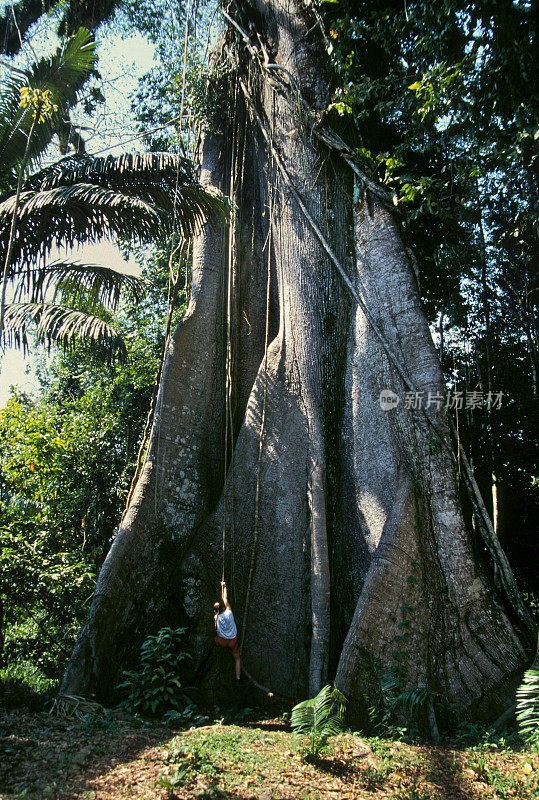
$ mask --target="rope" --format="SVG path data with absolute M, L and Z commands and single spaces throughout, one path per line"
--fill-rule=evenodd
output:
M 232 393 L 232 309 L 233 275 L 235 248 L 237 205 L 234 201 L 236 193 L 236 183 L 235 179 L 237 166 L 236 151 L 238 131 L 237 126 L 237 104 L 238 92 L 237 83 L 235 83 L 230 169 L 230 196 L 233 200 L 232 204 L 229 230 L 227 260 L 226 313 L 226 346 L 225 369 L 225 432 L 224 455 L 223 496 L 222 542 L 222 582 L 225 577 L 227 512 L 227 500 L 228 448 L 230 443 L 231 460 L 230 465 L 231 482 L 233 485 L 234 458 L 233 454 L 234 444 L 233 438 Z M 231 506 L 231 526 L 233 529 L 233 500 Z
M 226 484 L 228 472 L 231 476 L 231 507 L 230 512 L 232 582 L 234 587 L 234 517 L 233 494 L 234 454 L 234 438 L 232 404 L 232 324 L 234 285 L 233 274 L 236 250 L 236 231 L 238 200 L 238 192 L 242 185 L 246 151 L 246 137 L 242 138 L 243 150 L 239 180 L 236 180 L 237 162 L 235 156 L 238 139 L 238 85 L 236 81 L 235 86 L 233 131 L 230 176 L 230 195 L 233 201 L 228 246 L 227 293 L 226 380 L 225 405 L 225 450 L 222 537 L 222 581 L 225 575 L 226 550 L 227 494 Z M 269 336 L 269 317 L 271 266 L 271 249 L 270 238 L 273 215 L 273 196 L 270 205 L 270 225 L 268 235 L 268 254 L 267 271 L 264 372 L 266 377 L 264 384 L 264 394 L 257 471 L 257 485 L 255 503 L 255 530 L 244 612 L 241 629 L 240 650 L 244 647 L 250 593 L 256 557 L 256 544 L 258 540 L 260 480 L 265 425 L 267 390 L 267 360 Z M 242 663 L 242 671 L 251 683 L 270 698 L 275 698 L 275 692 L 256 681 Z M 227 470 L 228 443 L 230 439 L 231 445 L 230 470 Z
M 234 269 L 233 276 L 235 280 L 233 287 L 235 330 L 237 337 L 238 333 L 239 309 L 235 288 L 240 278 L 239 261 L 236 256 L 235 235 L 236 237 L 236 210 L 240 205 L 240 194 L 243 189 L 247 143 L 245 132 L 243 128 L 241 137 L 242 147 L 241 166 L 236 190 L 237 198 L 234 204 L 234 213 L 233 217 L 234 233 L 234 246 L 233 250 L 234 260 Z M 231 482 L 231 519 L 230 523 L 231 543 L 231 562 L 232 594 L 235 600 L 237 598 L 235 576 L 235 485 L 233 479 Z M 231 436 L 233 443 L 235 440 L 233 406 L 232 401 L 229 407 Z M 231 459 L 230 468 L 232 477 L 235 471 L 235 445 L 231 450 Z M 236 84 L 236 97 L 235 102 L 237 106 L 238 90 Z M 236 126 L 240 125 L 238 117 Z
M 269 689 L 256 681 L 244 667 L 242 663 L 242 670 L 250 682 L 257 688 L 266 694 L 269 698 L 273 698 L 276 696 L 284 698 L 285 696 L 274 692 Z

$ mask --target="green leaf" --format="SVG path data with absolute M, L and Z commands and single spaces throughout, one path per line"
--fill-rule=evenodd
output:
M 22 263 L 34 265 L 60 243 L 73 247 L 75 243 L 96 242 L 105 238 L 114 239 L 121 238 L 143 243 L 152 241 L 159 235 L 172 233 L 173 226 L 185 238 L 191 237 L 207 219 L 224 219 L 228 211 L 224 200 L 208 192 L 195 180 L 190 162 L 179 157 L 153 153 L 149 154 L 130 154 L 104 159 L 85 156 L 70 157 L 29 178 L 19 199 L 19 218 L 11 255 L 12 273 Z M 5 261 L 16 202 L 15 193 L 0 201 L 0 261 Z
M 291 711 L 291 723 L 293 730 L 299 733 L 308 733 L 313 735 L 327 737 L 337 735 L 342 729 L 346 703 L 345 697 L 333 686 L 327 685 L 320 691 L 316 697 L 299 703 Z
M 14 303 L 6 305 L 3 338 L 9 344 L 24 350 L 28 350 L 28 335 L 30 328 L 35 330 L 38 341 L 47 344 L 49 348 L 54 344 L 70 349 L 80 340 L 86 342 L 107 359 L 118 358 L 123 361 L 126 356 L 125 343 L 111 326 L 98 317 L 73 309 L 46 303 Z
M 516 715 L 520 730 L 525 739 L 529 741 L 539 739 L 539 670 L 531 669 L 524 673 L 523 680 L 516 693 L 517 704 Z
M 50 117 L 36 125 L 30 148 L 30 160 L 34 162 L 40 159 L 57 130 L 79 98 L 81 90 L 89 74 L 97 62 L 96 44 L 88 30 L 80 28 L 75 35 L 59 48 L 53 56 L 41 58 L 24 71 L 12 71 L 3 84 L 0 94 L 0 162 L 4 171 L 16 170 L 22 161 L 32 121 L 32 115 L 30 107 L 23 108 L 20 104 L 20 91 L 24 86 L 49 92 L 52 101 L 58 108 Z
M 73 306 L 84 302 L 86 309 L 104 304 L 115 310 L 123 292 L 137 302 L 142 299 L 143 289 L 147 286 L 146 282 L 134 275 L 122 273 L 105 266 L 83 264 L 73 261 L 56 261 L 43 266 L 29 265 L 27 269 L 22 268 L 12 276 L 16 282 L 13 298 L 15 302 L 23 301 L 35 303 L 43 303 L 47 295 L 51 302 L 61 301 L 65 305 Z

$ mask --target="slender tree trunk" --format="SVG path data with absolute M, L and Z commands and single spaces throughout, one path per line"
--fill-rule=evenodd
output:
M 435 429 L 420 411 L 406 408 L 404 383 L 387 351 L 389 347 L 419 390 L 436 394 L 444 389 L 441 372 L 398 227 L 373 186 L 354 204 L 353 172 L 348 163 L 319 143 L 315 129 L 329 101 L 316 25 L 293 0 L 241 3 L 237 24 L 247 32 L 242 40 L 232 27 L 221 45 L 222 59 L 240 64 L 226 86 L 219 85 L 229 116 L 202 144 L 202 180 L 234 196 L 232 234 L 207 227 L 195 243 L 193 299 L 168 353 L 147 460 L 124 521 L 102 571 L 89 618 L 66 672 L 63 692 L 105 695 L 143 632 L 170 619 L 172 599 L 187 625 L 201 689 L 208 696 L 225 696 L 234 671 L 223 653 L 213 652 L 211 604 L 218 591 L 223 561 L 237 621 L 244 620 L 242 662 L 258 683 L 291 700 L 315 692 L 334 674 L 359 720 L 382 670 L 397 667 L 404 687 L 424 686 L 446 695 L 462 714 L 473 708 L 496 717 L 528 659 L 525 632 L 516 632 L 509 604 L 495 594 L 490 565 L 479 563 L 462 518 L 445 410 L 430 409 Z M 385 412 L 379 404 L 383 388 L 401 397 L 397 407 Z M 233 378 L 228 414 L 226 369 Z M 436 725 L 431 702 L 428 717 Z

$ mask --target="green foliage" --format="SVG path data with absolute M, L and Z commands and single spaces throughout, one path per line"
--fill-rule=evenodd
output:
M 306 756 L 311 759 L 317 759 L 322 751 L 326 748 L 329 738 L 337 735 L 342 732 L 347 699 L 333 685 L 326 685 L 316 697 L 299 703 L 291 711 L 291 726 L 297 734 L 306 735 L 308 743 L 305 752 Z
M 217 12 L 217 3 L 213 0 L 186 8 L 160 0 L 155 2 L 128 0 L 124 6 L 129 23 L 145 33 L 155 46 L 155 64 L 150 72 L 140 79 L 136 100 L 132 104 L 134 114 L 148 132 L 149 147 L 153 150 L 178 148 L 191 153 L 196 145 L 197 131 L 219 122 L 228 112 L 226 105 L 226 93 L 220 90 L 231 65 L 212 63 L 210 71 L 207 57 L 222 27 L 222 20 Z M 171 119 L 176 121 L 175 131 L 171 135 L 171 130 L 152 132 L 156 126 L 170 124 Z M 183 49 L 187 32 L 187 49 Z M 184 74 L 184 55 L 186 59 Z
M 121 291 L 126 288 L 140 299 L 143 284 L 132 276 L 126 276 L 107 268 L 66 262 L 45 265 L 39 263 L 57 243 L 93 242 L 109 237 L 122 237 L 123 241 L 148 243 L 163 234 L 190 237 L 205 219 L 227 214 L 225 204 L 217 197 L 205 191 L 195 180 L 191 163 L 175 155 L 150 153 L 101 158 L 81 155 L 71 156 L 32 176 L 26 183 L 18 204 L 18 221 L 11 258 L 11 277 L 16 278 L 15 299 L 26 301 L 8 304 L 2 334 L 9 344 L 28 349 L 28 329 L 36 330 L 38 342 L 62 344 L 67 350 L 80 338 L 92 345 L 96 352 L 109 358 L 126 356 L 126 347 L 122 338 L 112 326 L 110 312 L 117 306 Z M 16 199 L 12 194 L 0 202 L 0 261 L 5 261 Z
M 143 276 L 148 290 L 140 301 L 121 300 L 112 322 L 126 343 L 128 354 L 126 363 L 105 363 L 80 345 L 39 369 L 41 390 L 35 398 L 15 392 L 0 415 L 0 595 L 4 601 L 6 638 L 4 663 L 25 663 L 48 680 L 59 677 L 85 616 L 95 585 L 95 577 L 111 544 L 127 495 L 154 386 L 162 346 L 167 303 L 169 245 L 166 240 L 145 257 Z M 185 262 L 180 267 L 182 288 L 174 318 L 175 324 L 185 311 L 188 287 Z
M 8 660 L 29 659 L 52 676 L 56 675 L 72 644 L 86 612 L 84 605 L 93 592 L 96 573 L 108 548 L 128 485 L 130 466 L 134 461 L 150 391 L 135 387 L 127 370 L 121 375 L 93 384 L 78 372 L 62 373 L 44 396 L 36 401 L 22 395 L 15 395 L 0 414 L 0 443 L 2 454 L 0 477 L 0 590 L 4 599 L 7 632 L 5 655 Z
M 361 782 L 363 787 L 369 792 L 374 792 L 382 786 L 387 779 L 387 775 L 391 770 L 391 764 L 389 760 L 383 760 L 380 766 L 376 767 L 369 765 L 361 772 Z
M 72 155 L 32 175 L 24 182 L 20 196 L 15 191 L 32 119 L 39 112 L 39 123 L 32 127 L 30 163 L 37 160 L 66 116 L 68 106 L 73 105 L 93 63 L 95 43 L 88 44 L 89 33 L 82 30 L 51 59 L 33 64 L 27 73 L 10 66 L 14 76 L 0 95 L 0 263 L 4 264 L 10 252 L 7 277 L 16 279 L 15 297 L 19 302 L 8 305 L 0 340 L 27 350 L 29 328 L 37 331 L 37 341 L 72 347 L 76 340 L 82 338 L 109 358 L 126 356 L 125 344 L 110 324 L 110 309 L 103 308 L 103 301 L 118 302 L 119 291 L 127 285 L 132 288 L 136 280 L 102 268 L 64 264 L 43 265 L 43 261 L 54 247 L 64 244 L 95 242 L 108 237 L 143 243 L 154 241 L 162 234 L 190 238 L 206 218 L 226 215 L 226 208 L 220 199 L 204 190 L 195 179 L 191 163 L 186 159 L 167 153 L 131 153 L 103 158 L 80 154 Z M 54 288 L 53 297 L 45 296 L 48 288 Z M 56 118 L 57 109 L 62 109 L 63 116 Z M 12 231 L 14 215 L 18 223 Z
M 82 729 L 91 735 L 97 733 L 105 733 L 115 735 L 118 731 L 118 722 L 112 711 L 105 711 L 100 708 L 96 708 L 93 712 L 85 716 L 80 725 Z
M 186 743 L 180 736 L 169 742 L 167 760 L 176 766 L 170 775 L 160 774 L 157 784 L 171 791 L 183 785 L 196 775 L 200 773 L 213 777 L 218 775 L 219 769 L 209 754 L 206 742 L 191 741 Z M 218 758 L 223 759 L 224 754 L 221 750 Z
M 433 700 L 433 693 L 426 687 L 416 687 L 410 690 L 404 690 L 403 685 L 401 670 L 382 670 L 376 669 L 380 692 L 377 704 L 369 708 L 369 719 L 375 730 L 385 734 L 400 737 L 405 733 L 418 734 L 427 705 Z
M 257 728 L 231 726 L 222 728 L 220 724 L 196 730 L 191 730 L 188 736 L 182 735 L 173 738 L 168 745 L 167 752 L 168 771 L 160 775 L 159 784 L 172 791 L 177 788 L 197 779 L 201 775 L 206 776 L 210 781 L 221 780 L 228 772 L 234 783 L 235 772 L 251 775 L 268 770 L 282 769 L 282 761 L 276 762 L 275 756 L 282 741 L 276 734 L 269 734 Z M 235 764 L 234 772 L 229 772 L 224 765 Z M 216 797 L 225 796 L 215 786 Z
M 516 728 L 504 729 L 501 731 L 496 731 L 482 723 L 462 720 L 449 733 L 449 740 L 458 747 L 467 746 L 474 746 L 480 744 L 492 750 L 499 749 L 499 751 L 520 749 L 522 746 L 522 739 Z
M 182 682 L 182 667 L 191 659 L 191 655 L 185 651 L 184 638 L 186 628 L 179 628 L 175 630 L 163 627 L 158 633 L 145 639 L 141 648 L 140 659 L 141 665 L 138 671 L 124 671 L 123 675 L 126 680 L 116 688 L 125 690 L 129 693 L 120 706 L 145 715 L 159 716 L 170 710 L 178 711 L 186 706 L 190 701 Z
M 112 311 L 117 308 L 122 295 L 139 302 L 148 286 L 144 281 L 133 275 L 121 273 L 107 267 L 84 264 L 68 261 L 59 261 L 41 266 L 29 266 L 16 271 L 14 275 L 15 285 L 12 302 L 7 306 L 5 318 L 5 337 L 8 343 L 26 351 L 29 347 L 29 333 L 33 331 L 36 343 L 48 345 L 49 352 L 53 344 L 64 346 L 65 350 L 72 349 L 81 340 L 91 345 L 94 352 L 109 360 L 126 358 L 127 350 L 124 340 L 112 326 Z M 19 298 L 25 298 L 25 302 L 18 302 Z M 62 305 L 56 305 L 58 299 Z
M 539 742 L 539 670 L 531 669 L 524 674 L 523 680 L 517 691 L 517 717 L 520 731 L 524 738 L 529 742 Z
M 64 659 L 73 642 L 84 611 L 81 604 L 92 594 L 95 583 L 94 571 L 100 559 L 96 552 L 96 542 L 92 540 L 92 526 L 85 523 L 93 500 L 103 509 L 104 497 L 95 491 L 99 487 L 88 483 L 90 474 L 95 480 L 111 461 L 110 455 L 104 452 L 108 443 L 107 430 L 113 420 L 87 401 L 79 404 L 76 414 L 67 417 L 61 404 L 32 401 L 24 395 L 13 396 L 0 414 L 0 441 L 2 458 L 0 476 L 0 591 L 4 599 L 6 623 L 8 627 L 4 655 L 7 661 L 33 660 L 50 677 L 56 677 L 58 660 Z M 103 464 L 95 464 L 92 453 L 93 448 L 103 453 Z
M 9 303 L 4 318 L 4 333 L 8 344 L 24 350 L 28 349 L 29 330 L 33 330 L 36 344 L 46 344 L 50 353 L 51 345 L 61 346 L 68 350 L 80 341 L 93 348 L 95 353 L 110 361 L 116 358 L 125 360 L 127 353 L 125 342 L 103 318 L 79 309 L 47 303 Z
M 31 303 L 42 303 L 47 295 L 54 303 L 58 298 L 67 303 L 86 302 L 90 307 L 108 305 L 113 311 L 117 308 L 124 289 L 128 290 L 128 296 L 140 303 L 145 288 L 148 288 L 142 280 L 131 274 L 119 273 L 107 266 L 82 264 L 75 261 L 56 261 L 39 268 L 34 266 L 23 269 L 14 276 L 16 283 L 14 294 L 15 303 L 24 296 Z
M 530 763 L 524 762 L 524 777 L 514 770 L 500 770 L 495 761 L 489 757 L 492 750 L 496 748 L 496 744 L 492 744 L 487 741 L 471 747 L 466 750 L 466 766 L 475 773 L 475 779 L 481 781 L 494 790 L 496 796 L 502 800 L 518 797 L 535 797 L 537 788 L 536 777 Z
M 14 185 L 24 154 L 32 121 L 32 106 L 21 104 L 21 90 L 28 89 L 32 91 L 46 92 L 53 110 L 40 121 L 35 128 L 29 151 L 30 163 L 37 163 L 50 143 L 53 136 L 79 98 L 81 90 L 90 72 L 97 63 L 96 45 L 87 29 L 81 27 L 78 32 L 64 43 L 53 56 L 41 58 L 24 70 L 8 65 L 4 65 L 10 72 L 3 82 L 0 94 L 0 193 Z

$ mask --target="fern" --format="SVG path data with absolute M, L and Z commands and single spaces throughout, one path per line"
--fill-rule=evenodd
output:
M 531 669 L 524 673 L 523 680 L 516 693 L 517 704 L 516 715 L 518 721 L 521 734 L 528 741 L 539 741 L 539 670 Z
M 374 664 L 374 670 L 379 683 L 380 690 L 377 704 L 368 709 L 370 722 L 374 729 L 381 733 L 394 735 L 396 736 L 406 730 L 412 731 L 420 724 L 430 703 L 435 701 L 439 696 L 427 686 L 419 686 L 409 690 L 404 690 L 401 676 L 398 671 L 391 669 L 383 670 Z
M 327 745 L 329 738 L 337 735 L 342 731 L 346 706 L 346 699 L 342 693 L 332 685 L 327 685 L 313 698 L 299 703 L 291 711 L 291 724 L 294 731 L 298 734 L 303 734 L 309 736 L 309 743 L 306 754 L 309 758 L 316 759 L 320 753 Z

